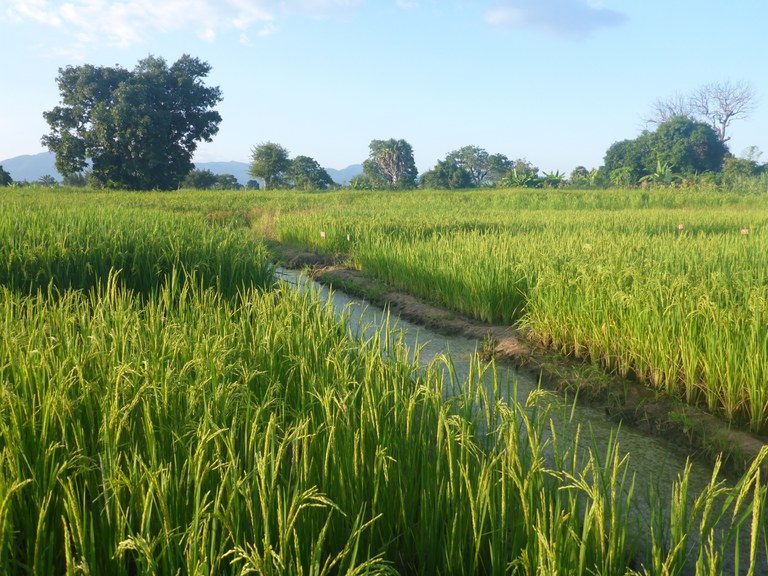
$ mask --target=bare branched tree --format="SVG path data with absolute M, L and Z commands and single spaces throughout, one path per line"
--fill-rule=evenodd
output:
M 652 106 L 650 118 L 645 119 L 647 123 L 657 125 L 675 116 L 690 116 L 692 112 L 689 103 L 689 98 L 679 93 L 676 93 L 668 99 L 657 99 Z
M 695 91 L 689 101 L 695 114 L 707 120 L 718 133 L 721 141 L 725 142 L 729 140 L 731 136 L 726 136 L 726 131 L 733 120 L 746 118 L 755 107 L 755 95 L 751 86 L 745 82 L 733 83 L 726 81 L 706 84 Z
M 670 98 L 657 100 L 651 107 L 650 117 L 646 119 L 646 123 L 657 125 L 668 120 L 674 116 L 687 116 L 709 123 L 717 132 L 722 142 L 727 142 L 730 138 L 726 133 L 733 120 L 746 118 L 754 109 L 756 97 L 752 87 L 748 84 L 743 82 L 733 83 L 729 81 L 705 84 L 696 90 L 689 96 L 676 93 Z

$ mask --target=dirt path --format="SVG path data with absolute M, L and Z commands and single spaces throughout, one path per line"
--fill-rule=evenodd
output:
M 607 417 L 639 429 L 648 434 L 664 436 L 689 447 L 692 456 L 712 461 L 722 452 L 728 470 L 737 473 L 748 467 L 768 440 L 733 428 L 717 417 L 656 392 L 634 380 L 607 373 L 590 362 L 565 356 L 536 345 L 527 339 L 524 333 L 512 327 L 482 323 L 449 310 L 432 305 L 406 293 L 391 290 L 380 282 L 345 266 L 335 259 L 280 245 L 274 245 L 270 247 L 283 266 L 295 269 L 306 269 L 315 280 L 349 294 L 361 297 L 378 306 L 387 306 L 404 319 L 427 327 L 442 334 L 459 335 L 482 342 L 483 352 L 501 362 L 508 363 L 539 378 L 543 387 L 579 395 L 580 400 L 605 409 Z

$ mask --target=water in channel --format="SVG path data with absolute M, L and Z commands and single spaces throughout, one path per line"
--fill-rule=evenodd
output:
M 632 428 L 621 428 L 617 423 L 607 419 L 604 412 L 589 406 L 563 402 L 558 406 L 561 413 L 558 419 L 557 408 L 553 413 L 560 445 L 568 445 L 580 427 L 579 449 L 585 451 L 594 450 L 602 459 L 609 444 L 618 440 L 621 455 L 629 454 L 628 465 L 629 477 L 634 475 L 633 520 L 641 533 L 637 536 L 641 555 L 645 556 L 648 551 L 642 551 L 643 532 L 650 533 L 651 517 L 649 496 L 652 490 L 661 502 L 671 502 L 673 486 L 689 462 L 689 452 L 677 444 L 659 437 L 650 436 Z M 330 301 L 337 313 L 348 315 L 351 331 L 361 336 L 379 329 L 388 318 L 391 324 L 396 320 L 396 326 L 409 348 L 419 349 L 418 360 L 424 367 L 438 358 L 449 356 L 456 377 L 462 382 L 468 377 L 473 356 L 482 348 L 482 342 L 461 336 L 447 336 L 401 319 L 389 318 L 388 312 L 359 298 L 352 297 L 335 290 L 331 291 L 296 270 L 279 268 L 276 272 L 278 278 L 303 290 L 310 289 L 318 292 L 322 301 Z M 496 370 L 504 391 L 506 383 L 515 382 L 518 400 L 524 402 L 527 395 L 538 389 L 538 382 L 532 375 L 499 365 Z M 712 465 L 691 459 L 688 492 L 691 502 L 712 481 Z M 736 567 L 734 557 L 725 559 L 724 574 L 742 574 L 747 572 L 747 565 Z M 748 561 L 749 535 L 746 528 L 741 536 L 741 565 Z M 768 561 L 763 555 L 757 574 L 768 574 Z M 691 550 L 697 542 L 698 534 L 694 534 L 688 546 Z M 690 557 L 689 562 L 692 574 L 696 557 Z

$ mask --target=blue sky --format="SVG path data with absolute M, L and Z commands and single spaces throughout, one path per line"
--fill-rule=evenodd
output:
M 0 0 L 0 58 L 3 81 L 0 91 L 0 159 L 43 151 L 39 138 L 48 131 L 41 114 L 59 103 L 56 75 L 61 66 L 85 64 L 132 67 L 149 53 L 172 62 L 186 52 L 212 65 L 207 84 L 220 86 L 224 99 L 217 108 L 224 119 L 213 141 L 199 145 L 196 161 L 229 160 L 248 161 L 252 147 L 267 140 L 283 144 L 292 156 L 307 155 L 329 168 L 342 168 L 367 159 L 371 139 L 404 138 L 412 145 L 417 166 L 422 173 L 453 150 L 472 144 L 514 159 L 524 157 L 543 170 L 570 172 L 575 166 L 598 167 L 612 142 L 638 136 L 655 100 L 691 92 L 702 84 L 718 81 L 747 82 L 758 98 L 754 112 L 731 126 L 730 151 L 739 156 L 747 146 L 759 146 L 768 162 L 768 1 L 759 0 L 317 0 Z

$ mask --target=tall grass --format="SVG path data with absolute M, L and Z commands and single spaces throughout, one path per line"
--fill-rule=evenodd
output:
M 768 353 L 768 260 L 768 243 L 764 231 L 768 218 L 768 207 L 761 197 L 702 194 L 702 198 L 671 192 L 560 192 L 547 199 L 544 192 L 426 193 L 429 210 L 419 210 L 420 193 L 388 200 L 376 196 L 364 207 L 352 202 L 348 208 L 283 215 L 277 222 L 278 236 L 283 242 L 308 246 L 319 251 L 349 254 L 353 265 L 399 289 L 405 290 L 484 321 L 525 325 L 534 338 L 578 356 L 587 356 L 623 374 L 632 373 L 656 388 L 701 405 L 757 432 L 768 432 L 768 398 L 764 384 L 768 379 L 764 359 Z M 668 200 L 673 209 L 654 208 Z
M 179 215 L 169 218 L 166 212 L 125 208 L 116 211 L 114 207 L 82 207 L 77 209 L 61 206 L 31 208 L 19 203 L 11 203 L 3 206 L 0 218 L 0 284 L 28 293 L 47 289 L 49 283 L 60 289 L 88 289 L 106 280 L 110 270 L 121 270 L 120 282 L 143 295 L 158 289 L 173 269 L 194 273 L 206 285 L 216 285 L 223 291 L 232 291 L 252 285 L 264 286 L 271 282 L 272 271 L 263 242 L 225 226 L 206 225 L 200 218 Z
M 111 269 L 85 287 L 57 280 L 30 292 L 9 283 L 0 287 L 0 572 L 10 574 L 238 574 L 633 573 L 681 573 L 694 565 L 700 573 L 717 573 L 736 557 L 736 567 L 755 572 L 764 568 L 766 489 L 759 480 L 765 453 L 732 488 L 719 481 L 715 470 L 709 491 L 688 495 L 688 470 L 681 473 L 672 503 L 658 497 L 653 507 L 650 539 L 633 511 L 637 491 L 617 443 L 582 453 L 574 442 L 562 442 L 551 424 L 550 397 L 540 392 L 519 401 L 513 391 L 501 389 L 493 367 L 476 361 L 467 380 L 451 382 L 455 394 L 445 397 L 445 379 L 452 373 L 449 360 L 422 369 L 398 333 L 386 326 L 363 341 L 312 291 L 301 293 L 285 285 L 242 284 L 237 274 L 211 281 L 206 267 L 195 268 L 182 258 L 145 290 L 133 275 L 150 267 Z M 265 253 L 230 251 L 224 257 L 254 261 L 232 266 L 258 270 Z M 16 252 L 32 278 L 45 262 L 33 250 Z M 37 228 L 44 237 L 56 238 L 56 211 Z M 69 278 L 88 271 L 89 259 L 74 254 Z M 84 246 L 92 228 L 75 227 L 70 246 Z M 198 230 L 184 241 L 207 235 L 205 218 L 188 224 Z M 202 261 L 215 258 L 218 248 L 211 242 L 199 249 Z M 139 220 L 115 219 L 143 231 Z
M 24 297 L 3 288 L 2 401 L 0 411 L 0 568 L 5 573 L 316 573 L 528 573 L 541 572 L 625 574 L 632 561 L 639 534 L 629 514 L 634 490 L 616 446 L 608 447 L 606 458 L 580 454 L 574 444 L 561 445 L 548 427 L 547 397 L 538 393 L 524 402 L 502 400 L 493 374 L 478 364 L 468 382 L 455 382 L 457 395 L 445 400 L 441 366 L 420 370 L 397 335 L 384 331 L 366 342 L 356 341 L 311 292 L 303 295 L 285 286 L 271 294 L 249 291 L 231 300 L 193 280 L 166 283 L 156 298 L 143 303 L 112 279 L 104 287 L 57 297 Z M 743 500 L 725 529 L 753 530 L 750 510 L 763 510 L 766 491 L 756 487 L 756 469 L 736 488 L 722 490 Z M 653 552 L 672 567 L 681 566 L 697 548 L 680 552 L 662 529 L 653 540 Z M 719 540 L 710 553 L 718 563 L 731 545 Z M 756 546 L 763 546 L 764 521 L 758 516 L 754 525 Z M 672 521 L 688 535 L 692 529 L 686 517 Z

